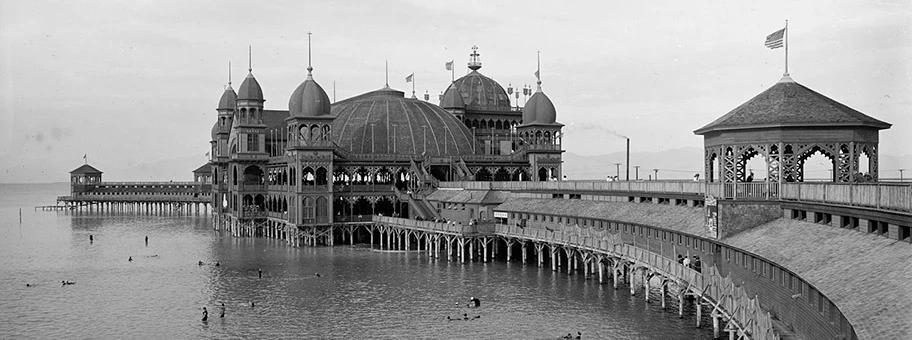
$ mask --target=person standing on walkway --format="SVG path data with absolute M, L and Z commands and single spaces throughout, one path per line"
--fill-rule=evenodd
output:
M 686 257 L 686 255 L 683 260 L 683 264 L 684 266 L 689 268 L 691 263 L 691 261 L 690 257 Z

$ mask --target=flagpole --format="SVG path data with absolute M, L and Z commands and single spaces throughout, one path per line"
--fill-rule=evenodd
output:
M 788 67 L 788 19 L 786 19 L 785 32 L 784 46 L 785 48 L 785 71 L 784 76 L 789 76 Z
M 411 97 L 416 98 L 415 91 L 415 86 L 414 71 L 412 74 L 413 93 L 413 96 Z

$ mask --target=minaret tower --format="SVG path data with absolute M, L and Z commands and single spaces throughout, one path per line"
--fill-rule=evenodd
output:
M 231 211 L 240 219 L 249 219 L 264 218 L 266 190 L 265 179 L 265 173 L 268 155 L 265 151 L 265 132 L 266 126 L 263 122 L 263 106 L 264 102 L 262 90 L 259 84 L 252 74 L 252 51 L 248 49 L 248 73 L 238 90 L 237 97 L 237 105 L 234 115 L 233 125 L 230 132 L 228 145 L 229 151 L 228 175 L 230 183 L 228 187 L 232 193 L 229 199 Z
M 333 161 L 332 124 L 335 116 L 331 114 L 331 101 L 321 86 L 313 79 L 310 42 L 312 34 L 308 32 L 308 63 L 306 79 L 295 89 L 289 100 L 289 116 L 286 120 L 287 128 L 290 134 L 286 150 L 288 173 L 298 175 L 289 177 L 294 181 L 289 184 L 288 196 L 293 198 L 288 203 L 288 222 L 306 226 L 329 225 L 332 214 L 333 190 L 332 185 Z
M 210 155 L 210 160 L 213 169 L 212 204 L 214 211 L 221 212 L 225 204 L 227 191 L 225 185 L 227 184 L 228 176 L 227 168 L 228 164 L 228 144 L 230 131 L 233 124 L 234 115 L 236 110 L 237 95 L 232 87 L 231 76 L 231 63 L 229 62 L 228 84 L 223 93 L 220 99 L 216 110 L 218 114 L 217 119 L 212 129 L 212 135 Z
M 539 57 L 538 68 L 535 74 L 537 78 L 537 90 L 527 102 L 522 112 L 522 118 L 523 124 L 517 127 L 517 132 L 524 141 L 526 153 L 532 170 L 532 181 L 560 180 L 562 176 L 562 124 L 556 122 L 556 110 L 552 102 L 543 91 L 541 86 L 540 63 L 540 55 Z

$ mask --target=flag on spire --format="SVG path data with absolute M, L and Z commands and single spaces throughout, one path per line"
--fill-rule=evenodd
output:
M 782 48 L 784 45 L 783 38 L 784 40 L 785 27 L 771 34 L 766 37 L 765 46 L 771 49 Z
M 453 69 L 453 65 L 454 61 L 452 60 L 447 62 L 446 61 L 445 66 L 446 70 L 448 70 L 452 71 Z
M 536 79 L 540 79 L 540 72 L 541 71 L 537 70 L 534 73 L 534 77 L 535 75 Z
M 405 78 L 406 83 L 407 82 L 411 82 L 413 81 L 414 73 L 413 73 L 409 75 Z

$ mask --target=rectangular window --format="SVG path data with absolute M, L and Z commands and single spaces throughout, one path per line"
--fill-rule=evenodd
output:
M 678 234 L 677 237 L 678 243 L 679 245 L 683 244 L 683 236 L 680 234 Z
M 254 152 L 258 152 L 259 150 L 259 136 L 255 134 L 247 134 L 247 151 Z
M 663 241 L 667 241 L 667 235 L 668 233 L 664 231 L 662 233 L 662 239 Z

